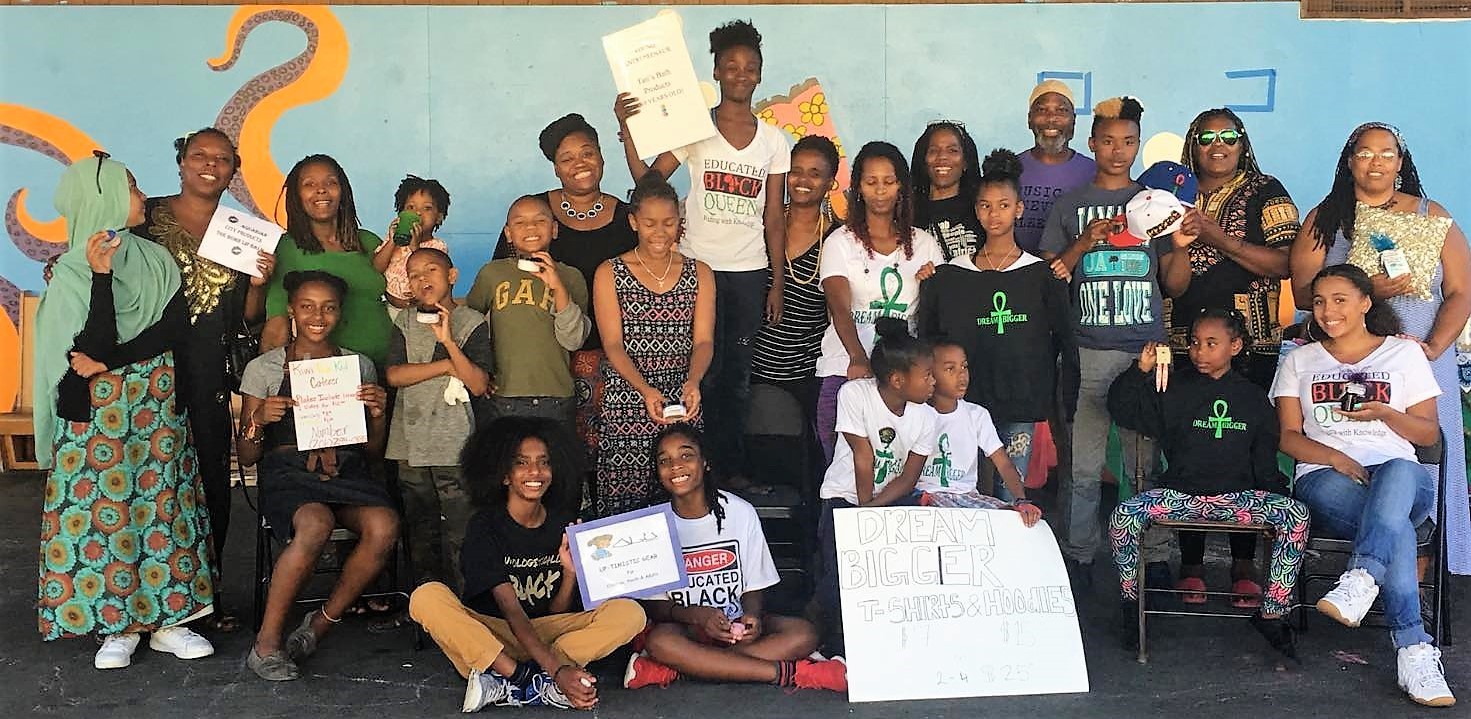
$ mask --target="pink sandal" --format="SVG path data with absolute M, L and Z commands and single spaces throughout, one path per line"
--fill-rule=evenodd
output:
M 1235 595 L 1230 601 L 1230 605 L 1235 608 L 1246 609 L 1256 609 L 1261 607 L 1262 603 L 1261 595 L 1263 589 L 1255 582 L 1248 579 L 1240 579 L 1233 583 L 1231 591 Z
M 1207 597 L 1202 593 L 1194 592 L 1204 592 L 1207 588 L 1203 579 L 1198 577 L 1181 577 L 1174 586 L 1177 591 L 1192 592 L 1180 595 L 1182 603 L 1196 605 L 1206 603 Z

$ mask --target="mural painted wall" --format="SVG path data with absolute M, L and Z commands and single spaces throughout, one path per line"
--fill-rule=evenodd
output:
M 49 199 L 64 165 L 101 147 L 129 165 L 147 194 L 170 194 L 178 188 L 171 142 L 185 132 L 213 123 L 237 138 L 244 161 L 228 202 L 269 215 L 278 204 L 285 170 L 307 153 L 336 155 L 351 176 L 363 225 L 382 233 L 392 215 L 392 191 L 406 172 L 441 179 L 453 195 L 452 210 L 442 231 L 466 280 L 488 259 L 511 198 L 556 184 L 535 144 L 541 127 L 564 112 L 581 112 L 601 130 L 608 164 L 603 189 L 620 194 L 629 187 L 610 106 L 615 92 L 601 50 L 600 36 L 652 16 L 650 7 L 0 7 L 0 193 L 7 197 L 0 257 L 0 367 L 16 367 L 18 292 L 41 290 L 41 263 L 64 248 L 65 230 Z M 1471 218 L 1471 197 L 1461 179 L 1471 128 L 1471 22 L 1388 23 L 1300 21 L 1296 2 L 1219 4 L 898 6 L 696 6 L 680 8 L 698 72 L 708 74 L 707 31 L 725 19 L 751 17 L 766 39 L 761 117 L 793 134 L 824 133 L 853 151 L 868 139 L 888 139 L 907 151 L 926 123 L 939 118 L 963 120 L 982 147 L 1026 148 L 1025 97 L 1040 76 L 1068 81 L 1084 114 L 1093 100 L 1124 93 L 1142 98 L 1147 152 L 1175 153 L 1188 122 L 1201 109 L 1227 104 L 1243 114 L 1264 170 L 1279 176 L 1306 210 L 1326 193 L 1339 147 L 1354 125 L 1374 118 L 1399 124 L 1416 153 L 1427 189 L 1455 215 Z M 2 372 L 0 407 L 14 394 L 11 372 Z

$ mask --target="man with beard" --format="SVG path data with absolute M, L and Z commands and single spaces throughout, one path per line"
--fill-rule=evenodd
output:
M 1035 137 L 1035 146 L 1020 155 L 1023 171 L 1020 182 L 1024 211 L 1016 226 L 1015 241 L 1023 251 L 1037 253 L 1046 220 L 1057 197 L 1088 183 L 1096 172 L 1094 160 L 1071 149 L 1068 145 L 1074 135 L 1076 115 L 1071 91 L 1065 83 L 1053 78 L 1039 83 L 1030 94 L 1028 124 Z

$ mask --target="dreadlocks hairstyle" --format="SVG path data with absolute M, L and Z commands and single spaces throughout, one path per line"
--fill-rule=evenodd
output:
M 421 178 L 410 173 L 401 181 L 394 195 L 394 207 L 396 212 L 402 212 L 409 198 L 420 192 L 426 192 L 439 210 L 441 222 L 447 217 L 450 203 L 450 195 L 444 187 L 438 180 Z M 436 230 L 439 225 L 435 226 L 431 231 Z
M 1350 162 L 1356 145 L 1365 133 L 1372 130 L 1382 130 L 1390 133 L 1396 140 L 1402 163 L 1398 177 L 1399 191 L 1418 197 L 1424 197 L 1423 187 L 1409 150 L 1398 129 L 1391 125 L 1377 122 L 1371 122 L 1359 126 L 1351 133 L 1340 154 L 1332 187 L 1327 195 L 1317 207 L 1313 228 L 1315 248 L 1332 247 L 1338 233 L 1347 238 L 1353 237 L 1357 197 L 1354 190 L 1354 182 L 1350 169 Z
M 1100 124 L 1105 121 L 1112 120 L 1131 120 L 1137 125 L 1141 123 L 1144 109 L 1138 100 L 1130 96 L 1122 96 L 1107 99 L 1100 102 L 1094 107 L 1094 115 L 1092 124 L 1091 133 L 1096 136 Z
M 717 27 L 709 33 L 710 49 L 716 63 L 724 52 L 734 47 L 746 47 L 754 51 L 759 58 L 764 60 L 761 47 L 762 39 L 761 35 L 749 20 L 735 20 Z
M 561 515 L 576 513 L 580 507 L 582 472 L 573 441 L 555 421 L 538 418 L 516 417 L 500 417 L 480 428 L 464 445 L 460 461 L 472 503 L 481 508 L 505 506 L 508 495 L 507 482 L 522 444 L 527 439 L 539 439 L 546 447 L 550 464 L 552 480 L 541 502 L 551 513 Z
M 1196 141 L 1196 137 L 1205 123 L 1211 120 L 1223 118 L 1231 122 L 1236 131 L 1241 134 L 1240 142 L 1242 149 L 1237 168 L 1238 172 L 1245 172 L 1249 174 L 1263 174 L 1259 167 L 1252 147 L 1250 135 L 1246 133 L 1243 121 L 1232 110 L 1223 107 L 1206 110 L 1195 117 L 1187 130 L 1184 146 L 1181 155 L 1181 162 L 1194 174 L 1198 176 L 1199 172 L 1197 157 L 1201 148 Z
M 725 516 L 724 499 L 720 494 L 715 472 L 709 462 L 703 441 L 702 433 L 695 427 L 685 422 L 679 422 L 667 426 L 657 434 L 652 443 L 650 454 L 650 465 L 653 469 L 653 478 L 655 486 L 663 488 L 658 476 L 658 467 L 660 448 L 666 439 L 672 437 L 679 437 L 688 441 L 697 451 L 699 461 L 707 467 L 702 480 L 702 494 L 709 510 L 716 517 L 717 533 L 721 531 Z
M 233 160 L 232 174 L 240 165 L 241 160 L 236 146 L 232 138 L 225 132 L 215 127 L 205 127 L 187 134 L 174 140 L 173 144 L 176 154 L 176 164 L 181 164 L 189 148 L 198 137 L 205 136 L 214 136 L 222 140 L 230 147 Z
M 861 192 L 861 181 L 863 170 L 868 162 L 876 160 L 886 160 L 891 163 L 899 183 L 899 190 L 893 222 L 899 246 L 903 249 L 905 258 L 913 259 L 914 195 L 914 183 L 904 156 L 896 146 L 884 141 L 872 141 L 863 146 L 852 165 L 848 195 L 849 212 L 846 223 L 864 247 L 870 258 L 874 256 L 874 250 L 869 229 L 865 203 Z
M 1370 299 L 1371 305 L 1365 315 L 1365 326 L 1368 332 L 1377 336 L 1385 337 L 1401 334 L 1402 325 L 1397 315 L 1386 301 L 1374 298 L 1372 283 L 1367 274 L 1359 267 L 1349 264 L 1340 264 L 1326 267 L 1315 276 L 1310 285 L 1314 293 L 1318 283 L 1327 278 L 1336 277 L 1345 279 L 1352 283 L 1359 292 Z M 1310 335 L 1324 336 L 1314 319 Z
M 651 200 L 666 200 L 673 203 L 678 209 L 679 201 L 678 194 L 669 182 L 659 173 L 651 170 L 643 174 L 638 180 L 630 193 L 628 202 L 630 214 L 634 215 L 638 214 L 644 202 Z
M 983 187 L 998 184 L 1005 184 L 1012 188 L 1020 199 L 1021 193 L 1020 181 L 1023 170 L 1023 166 L 1018 155 L 1004 148 L 998 148 L 989 153 L 981 165 L 981 177 L 979 181 L 979 187 Z
M 959 194 L 968 207 L 973 204 L 981 182 L 982 169 L 976 144 L 962 124 L 952 121 L 945 120 L 930 123 L 916 141 L 911 158 L 911 174 L 914 185 L 914 225 L 927 228 L 930 223 L 930 204 L 931 180 L 926 156 L 931 143 L 939 132 L 948 131 L 954 133 L 961 146 L 965 167 L 959 181 Z
M 348 176 L 336 160 L 326 154 L 312 154 L 297 162 L 286 176 L 281 192 L 287 216 L 287 231 L 300 249 L 311 254 L 320 253 L 325 250 L 312 231 L 311 218 L 307 213 L 299 189 L 302 173 L 306 167 L 315 164 L 325 165 L 335 174 L 340 186 L 340 199 L 336 217 L 334 221 L 338 241 L 344 251 L 361 252 L 363 247 L 359 239 L 359 222 Z

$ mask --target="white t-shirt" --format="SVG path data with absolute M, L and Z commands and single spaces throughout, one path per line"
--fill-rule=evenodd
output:
M 879 393 L 875 378 L 867 378 L 845 382 L 838 394 L 836 430 L 838 434 L 833 462 L 826 471 L 820 491 L 821 499 L 840 498 L 852 504 L 858 504 L 853 448 L 842 435 L 846 433 L 866 437 L 875 451 L 874 472 L 875 493 L 881 490 L 885 482 L 899 476 L 911 452 L 926 457 L 933 453 L 937 413 L 929 405 L 910 403 L 906 404 L 903 415 L 897 416 L 890 412 Z
M 908 320 L 915 310 L 920 284 L 914 275 L 928 262 L 937 267 L 945 262 L 939 243 L 928 232 L 915 228 L 912 235 L 913 257 L 906 259 L 902 248 L 896 248 L 892 254 L 870 256 L 852 230 L 845 226 L 833 232 L 824 243 L 819 270 L 821 281 L 835 276 L 847 278 L 851 294 L 851 310 L 860 342 L 866 352 L 871 352 L 875 341 L 875 321 L 886 316 Z M 823 336 L 815 374 L 820 377 L 846 375 L 849 357 L 833 325 L 829 325 Z
M 1282 359 L 1271 389 L 1272 397 L 1294 397 L 1300 400 L 1304 421 L 1303 431 L 1306 437 L 1343 452 L 1365 467 L 1377 465 L 1392 459 L 1416 459 L 1415 447 L 1382 421 L 1355 421 L 1344 418 L 1337 410 L 1350 375 L 1364 374 L 1360 381 L 1369 389 L 1365 401 L 1381 401 L 1400 411 L 1441 394 L 1422 349 L 1416 342 L 1388 336 L 1381 346 L 1357 364 L 1347 365 L 1337 360 L 1319 343 L 1306 345 L 1289 353 Z M 1295 475 L 1301 477 L 1324 466 L 1298 462 Z
M 745 616 L 740 597 L 746 592 L 765 589 L 778 583 L 779 578 L 756 511 L 750 503 L 732 494 L 720 492 L 725 516 L 718 531 L 716 517 L 713 511 L 698 519 L 686 519 L 676 515 L 676 528 L 682 547 L 689 584 L 687 588 L 670 591 L 667 598 L 683 606 L 706 606 L 720 609 L 732 620 Z
M 720 134 L 674 150 L 675 157 L 688 168 L 691 184 L 685 207 L 686 237 L 680 248 L 684 254 L 704 262 L 716 271 L 747 271 L 764 269 L 770 266 L 764 235 L 764 218 L 769 175 L 783 175 L 790 170 L 790 146 L 784 131 L 758 119 L 755 137 L 744 149 L 737 150 Z M 778 185 L 777 192 L 784 192 L 784 187 Z
M 976 489 L 978 481 L 979 456 L 989 456 L 1003 447 L 990 414 L 984 407 L 961 399 L 955 411 L 937 414 L 935 429 L 934 449 L 919 479 L 917 488 L 925 492 L 964 493 Z

